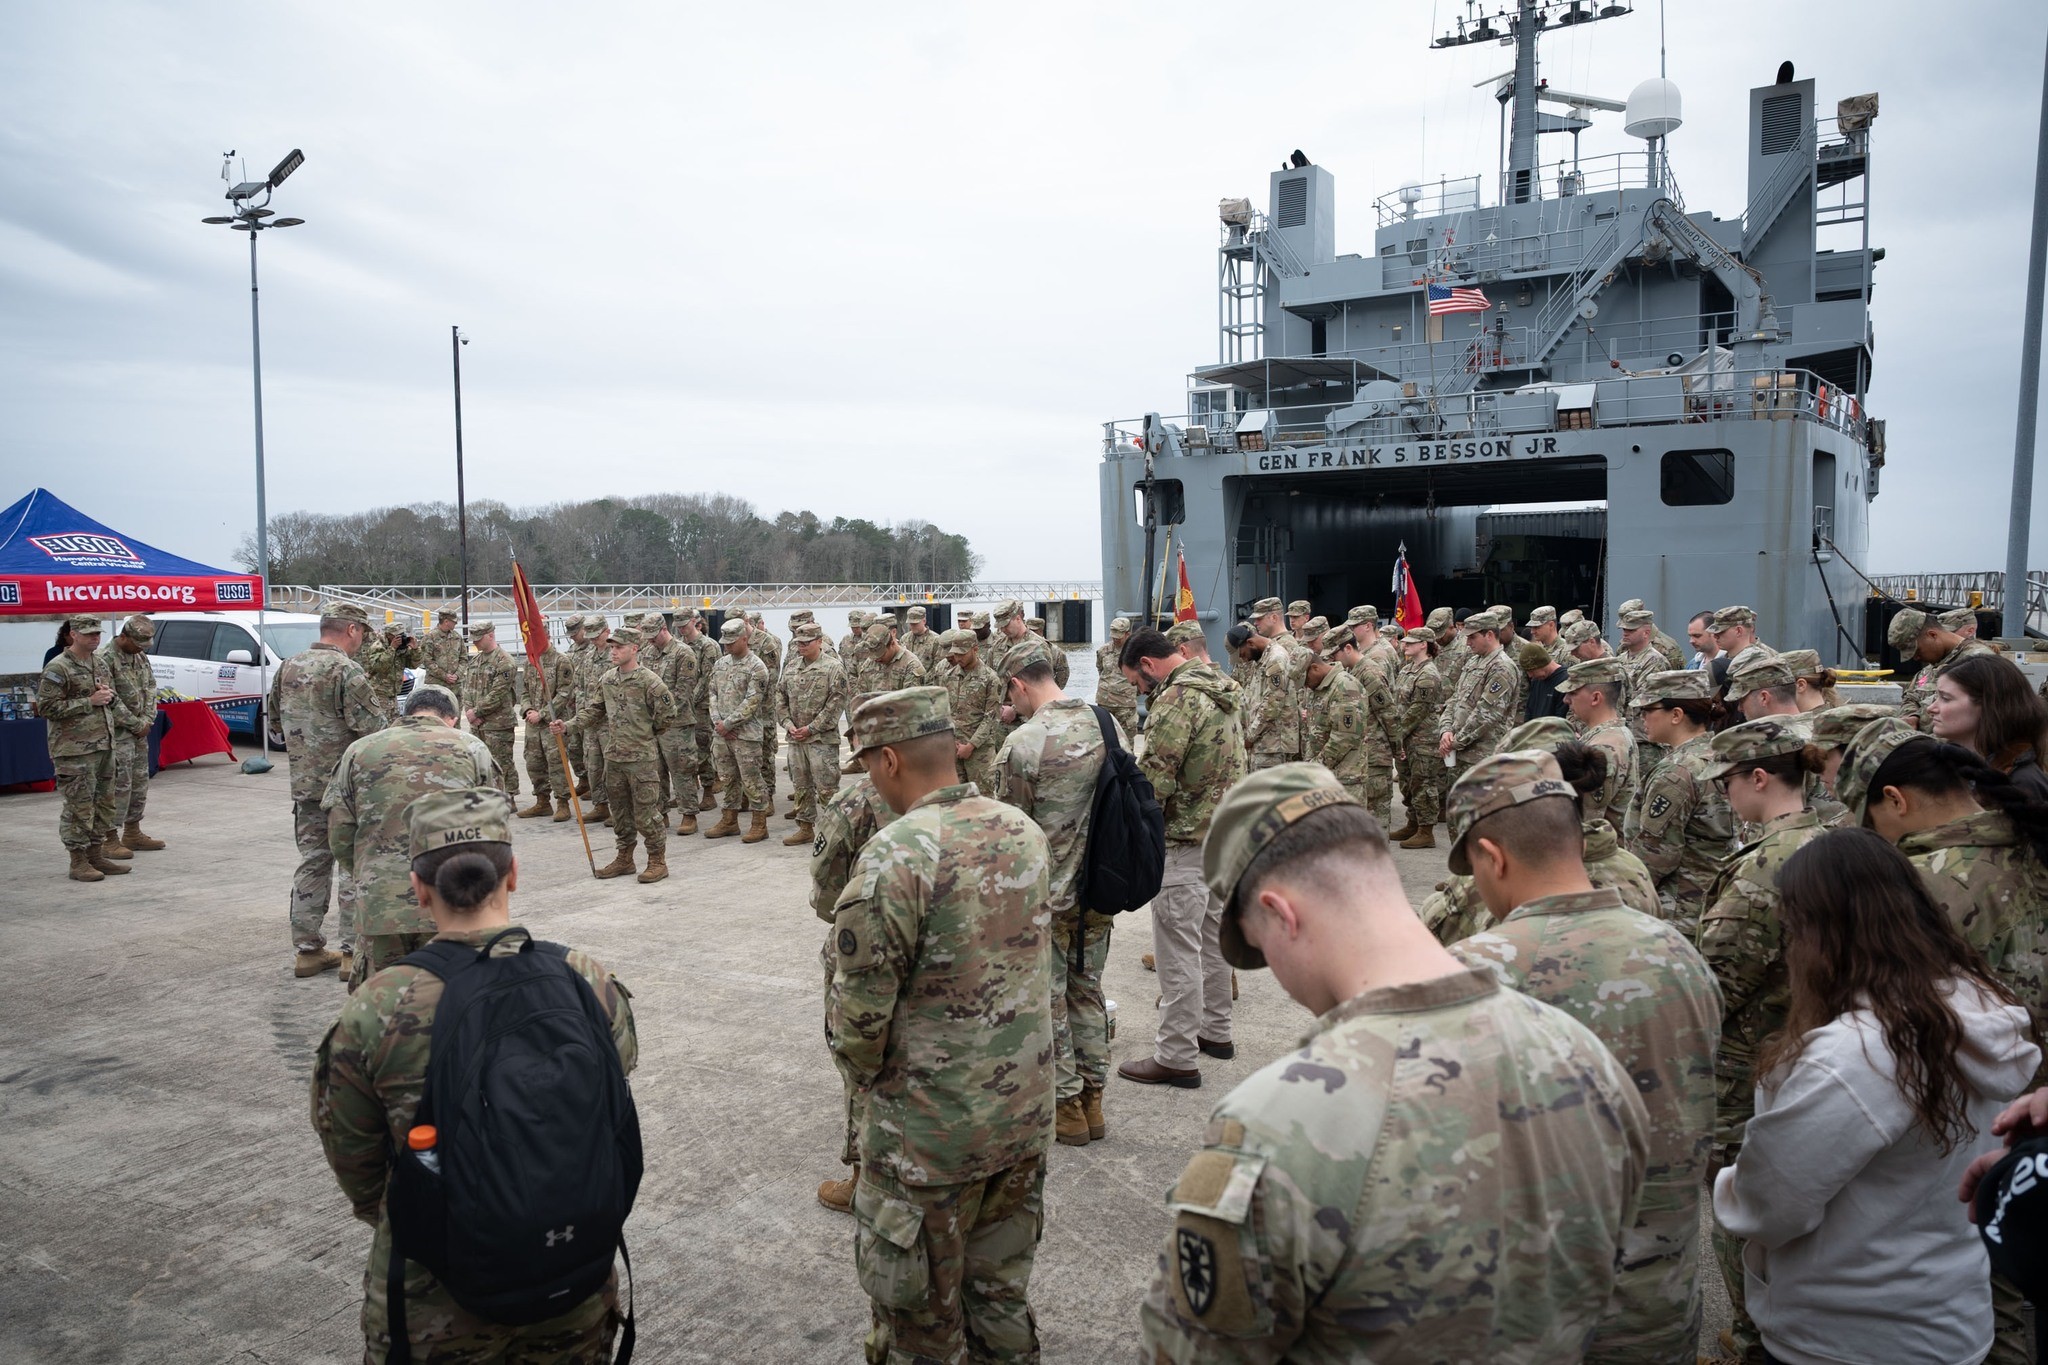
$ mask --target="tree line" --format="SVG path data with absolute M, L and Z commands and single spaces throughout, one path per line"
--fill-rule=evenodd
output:
M 971 580 L 982 566 L 966 539 L 920 520 L 878 524 L 861 518 L 823 518 L 808 510 L 763 517 L 750 502 L 724 494 L 660 494 L 515 508 L 491 500 L 468 504 L 468 564 L 471 583 L 509 583 L 513 551 L 535 583 L 760 582 L 853 582 Z M 297 511 L 273 517 L 268 524 L 270 581 L 280 584 L 453 584 L 461 577 L 456 509 L 449 503 L 421 503 L 338 515 Z M 254 533 L 244 537 L 236 556 L 250 572 L 258 567 Z

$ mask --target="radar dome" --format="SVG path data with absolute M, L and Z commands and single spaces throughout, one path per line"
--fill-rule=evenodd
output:
M 1624 130 L 1628 135 L 1644 139 L 1661 138 L 1678 129 L 1683 123 L 1680 90 L 1674 82 L 1663 78 L 1651 78 L 1637 85 L 1627 99 L 1624 118 Z

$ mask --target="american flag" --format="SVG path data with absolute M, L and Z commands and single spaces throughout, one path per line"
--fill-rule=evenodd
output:
M 1426 287 L 1429 314 L 1434 316 L 1448 313 L 1474 311 L 1481 312 L 1487 311 L 1491 306 L 1483 290 L 1475 288 L 1458 288 L 1430 282 Z

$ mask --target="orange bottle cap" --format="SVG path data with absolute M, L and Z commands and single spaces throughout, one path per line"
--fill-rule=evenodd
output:
M 431 1125 L 420 1125 L 411 1128 L 408 1133 L 407 1142 L 409 1149 L 416 1151 L 432 1150 L 436 1145 L 438 1137 L 437 1128 Z

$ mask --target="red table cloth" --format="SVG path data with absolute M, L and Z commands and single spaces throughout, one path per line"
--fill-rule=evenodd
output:
M 199 701 L 160 703 L 158 709 L 169 725 L 159 744 L 158 763 L 160 767 L 215 753 L 234 756 L 230 734 L 224 722 L 206 703 Z

